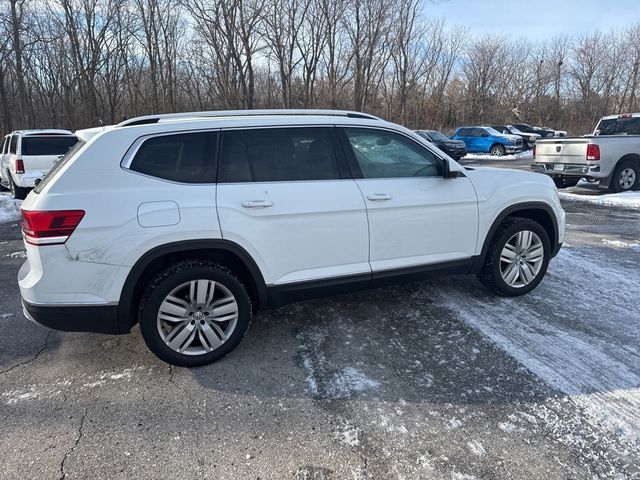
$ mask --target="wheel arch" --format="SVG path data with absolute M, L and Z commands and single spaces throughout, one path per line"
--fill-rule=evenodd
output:
M 166 244 L 153 248 L 140 257 L 131 269 L 122 288 L 118 309 L 118 328 L 121 333 L 127 333 L 138 321 L 137 307 L 145 287 L 155 275 L 172 264 L 180 261 L 197 258 L 213 260 L 228 268 L 238 275 L 248 288 L 255 309 L 261 309 L 267 308 L 267 290 L 263 275 L 255 262 L 245 249 L 233 242 L 222 239 L 205 239 L 203 240 L 190 240 Z
M 507 218 L 516 217 L 527 218 L 537 222 L 544 228 L 548 235 L 552 248 L 552 257 L 556 255 L 559 248 L 558 240 L 559 236 L 557 220 L 555 213 L 551 206 L 543 202 L 525 202 L 509 206 L 500 212 L 494 220 L 485 237 L 481 251 L 477 257 L 473 267 L 475 273 L 479 272 L 484 264 L 490 246 L 495 234 L 499 227 Z
M 627 153 L 620 158 L 615 164 L 605 184 L 609 189 L 614 190 L 613 186 L 613 182 L 616 181 L 616 171 L 621 164 L 626 161 L 630 161 L 634 163 L 637 168 L 640 169 L 640 154 L 634 153 Z

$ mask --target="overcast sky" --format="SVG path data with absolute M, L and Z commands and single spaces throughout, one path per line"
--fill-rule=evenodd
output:
M 457 24 L 468 26 L 473 34 L 489 33 L 498 34 L 503 33 L 512 37 L 525 37 L 531 39 L 546 39 L 561 34 L 578 35 L 598 29 L 604 31 L 617 28 L 623 28 L 635 23 L 640 23 L 640 0 L 465 0 L 431 0 L 426 3 L 426 12 L 428 16 L 444 17 L 448 25 Z

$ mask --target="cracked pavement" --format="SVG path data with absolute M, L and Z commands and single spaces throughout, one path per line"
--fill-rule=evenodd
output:
M 16 222 L 0 224 L 0 317 L 4 334 L 0 340 L 0 450 L 2 479 L 297 479 L 525 479 L 640 478 L 640 329 L 638 325 L 640 212 L 565 202 L 568 217 L 567 246 L 551 264 L 549 276 L 533 294 L 517 300 L 499 299 L 486 293 L 472 276 L 440 279 L 295 304 L 257 315 L 240 347 L 217 364 L 190 370 L 167 366 L 148 352 L 137 329 L 127 336 L 55 332 L 33 324 L 22 317 L 15 277 L 23 260 L 13 253 L 24 250 Z

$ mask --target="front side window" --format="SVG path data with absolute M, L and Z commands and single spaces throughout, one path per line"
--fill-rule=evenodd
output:
M 137 151 L 129 167 L 130 170 L 159 178 L 182 183 L 215 183 L 215 162 L 217 147 L 217 132 L 200 132 L 191 133 L 159 136 L 150 138 L 144 141 Z
M 268 182 L 291 181 L 324 180 L 340 179 L 340 175 L 336 156 L 333 147 L 329 128 L 308 127 L 310 128 L 280 128 L 233 130 L 223 132 L 219 182 Z
M 18 137 L 17 135 L 13 135 L 11 138 L 9 148 L 9 153 L 11 153 L 15 154 L 17 150 L 17 143 Z
M 428 150 L 406 137 L 397 133 L 379 130 L 352 128 L 345 128 L 346 135 L 363 178 L 394 178 L 440 176 L 440 167 L 437 157 Z
M 21 150 L 21 154 L 27 156 L 64 155 L 77 143 L 78 139 L 74 136 L 26 136 L 22 138 Z

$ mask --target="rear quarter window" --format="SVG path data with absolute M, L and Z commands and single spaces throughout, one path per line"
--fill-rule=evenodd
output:
M 136 172 L 162 179 L 183 183 L 215 183 L 215 161 L 217 153 L 218 132 L 199 132 L 193 133 L 164 135 L 150 138 L 144 141 L 140 146 L 131 162 L 129 169 Z
M 26 136 L 22 138 L 21 147 L 21 155 L 29 156 L 65 155 L 77 142 L 79 140 L 74 136 Z

